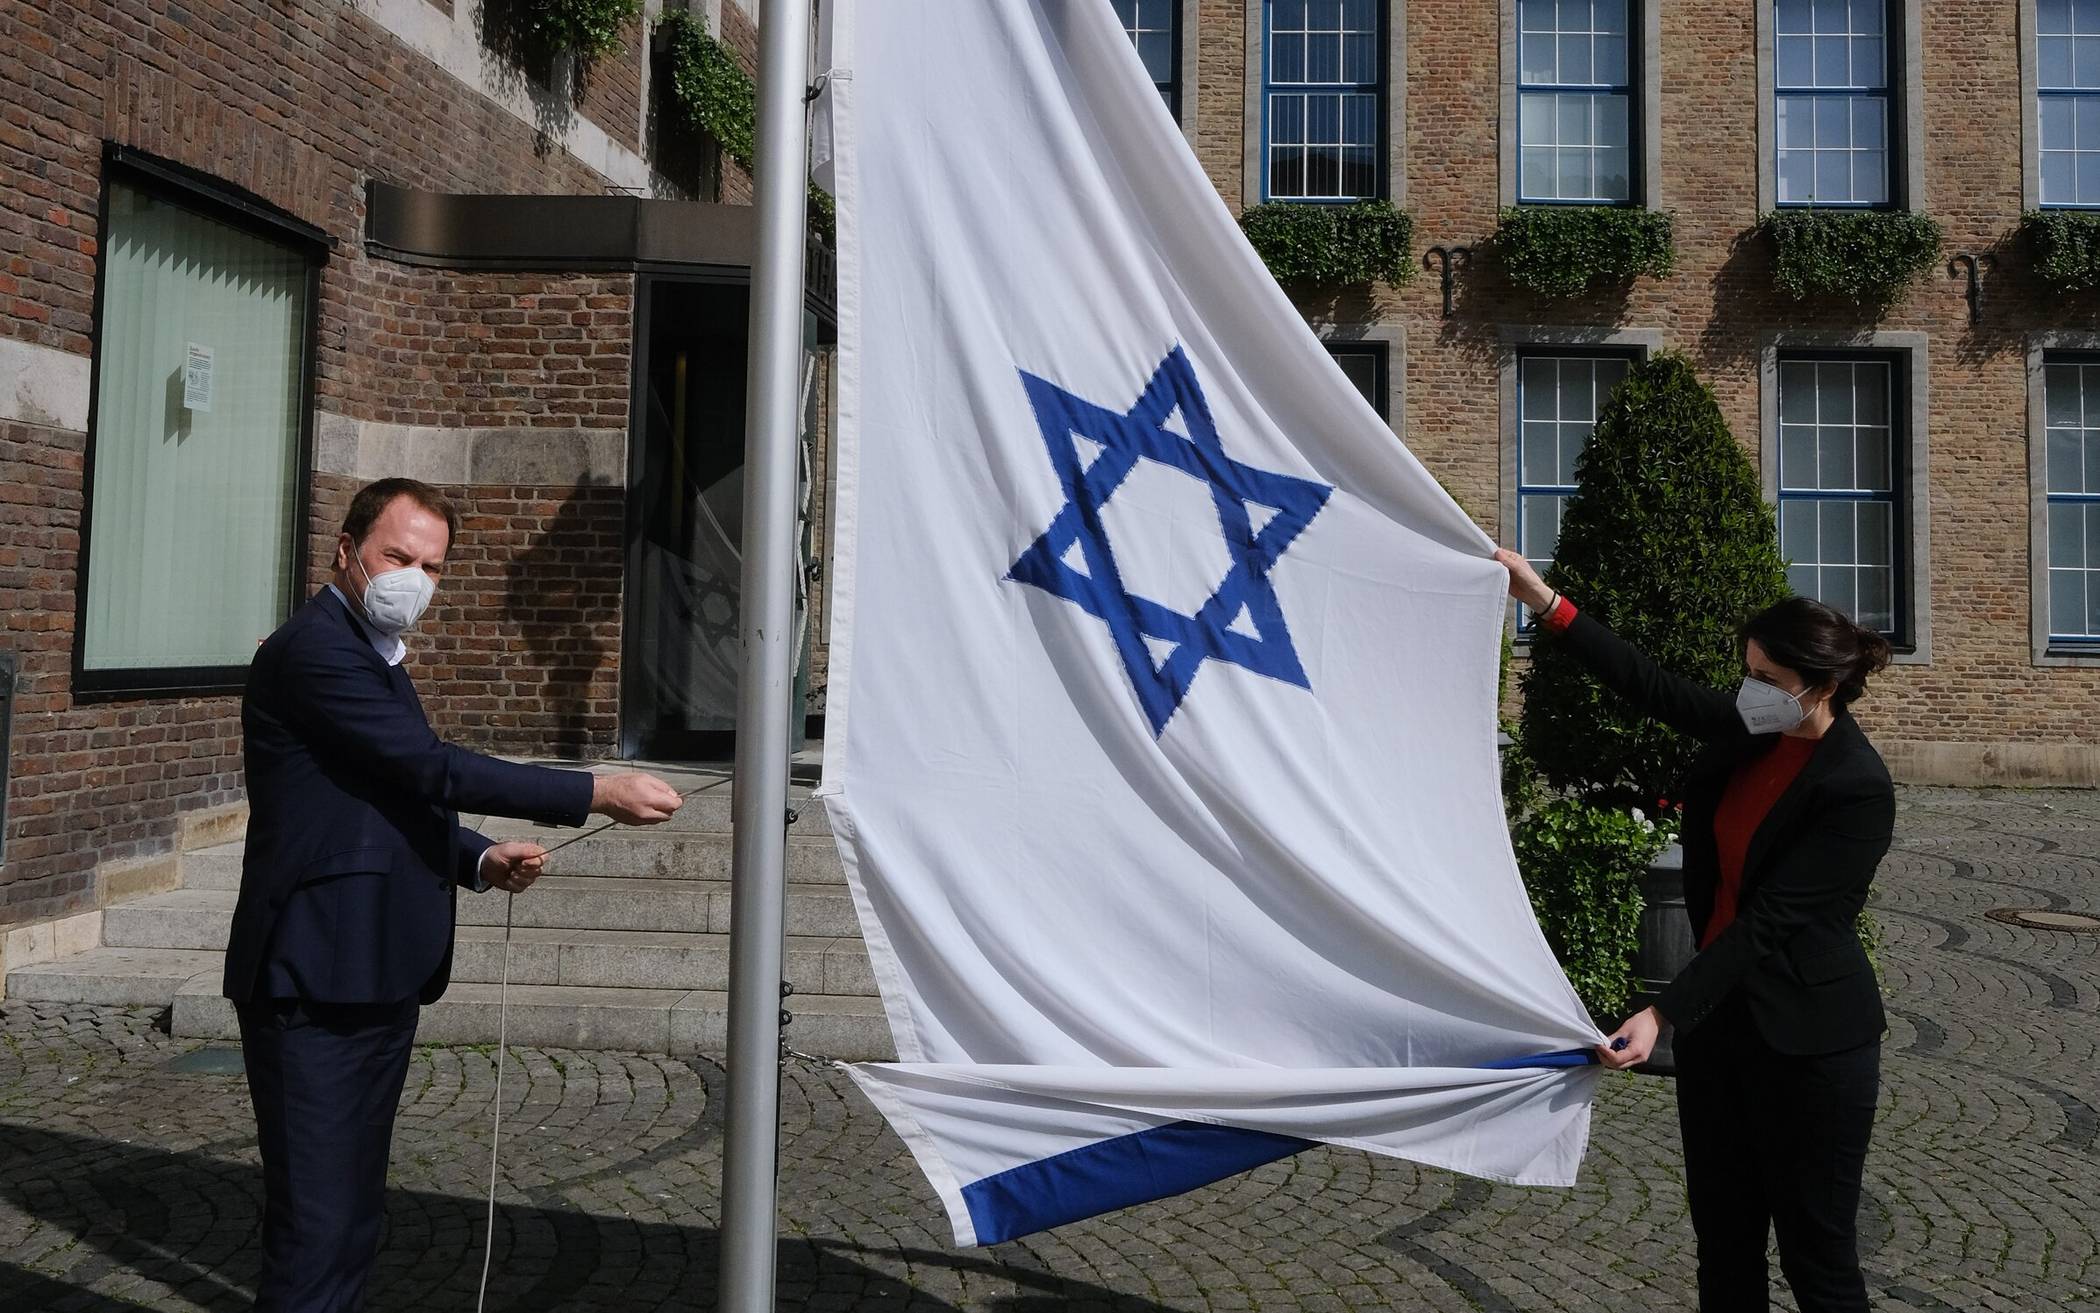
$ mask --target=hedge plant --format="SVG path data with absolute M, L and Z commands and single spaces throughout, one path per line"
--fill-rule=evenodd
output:
M 1596 288 L 1623 285 L 1638 275 L 1667 276 L 1674 267 L 1673 216 L 1666 212 L 1621 207 L 1532 205 L 1504 208 L 1491 244 L 1515 285 L 1543 297 L 1574 297 Z
M 1604 404 L 1576 471 L 1576 491 L 1566 506 L 1554 560 L 1545 580 L 1671 671 L 1713 687 L 1730 687 L 1741 677 L 1736 628 L 1751 614 L 1789 594 L 1772 511 L 1763 498 L 1760 479 L 1721 414 L 1712 393 L 1682 356 L 1667 353 L 1634 365 Z M 1548 640 L 1535 644 L 1522 684 L 1521 742 L 1549 785 L 1601 802 L 1649 808 L 1675 791 L 1700 745 L 1638 714 L 1594 679 L 1563 646 Z
M 1380 199 L 1346 204 L 1279 202 L 1248 208 L 1241 217 L 1241 225 L 1252 244 L 1278 281 L 1338 286 L 1371 282 L 1404 283 L 1412 276 L 1412 216 Z
M 1882 306 L 1894 302 L 1918 274 L 1937 263 L 1943 240 L 1941 225 L 1929 216 L 1902 211 L 1808 209 L 1779 210 L 1762 217 L 1757 230 L 1774 246 L 1776 286 L 1798 300 L 1817 295 L 1842 297 L 1863 305 Z
M 511 0 L 508 19 L 516 28 L 515 34 L 526 47 L 549 53 L 571 51 L 585 62 L 610 53 L 619 47 L 623 27 L 642 13 L 642 0 Z
M 1640 888 L 1641 874 L 1669 842 L 1668 835 L 1634 811 L 1600 805 L 1573 796 L 1544 801 L 1513 833 L 1513 845 L 1535 913 L 1552 948 L 1586 1007 L 1599 1019 L 1622 1016 L 1635 982 L 1633 958 L 1643 904 Z
M 2022 229 L 2030 245 L 2036 275 L 2062 292 L 2078 292 L 2100 288 L 2100 213 L 2088 211 L 2036 210 L 2023 214 Z

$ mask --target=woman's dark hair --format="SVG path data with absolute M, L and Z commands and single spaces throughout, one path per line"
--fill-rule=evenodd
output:
M 1810 689 L 1835 684 L 1834 707 L 1846 707 L 1863 693 L 1867 679 L 1888 666 L 1892 647 L 1883 635 L 1858 625 L 1838 610 L 1813 599 L 1796 596 L 1777 603 L 1754 615 L 1741 629 L 1741 641 L 1756 640 L 1773 663 L 1798 673 Z

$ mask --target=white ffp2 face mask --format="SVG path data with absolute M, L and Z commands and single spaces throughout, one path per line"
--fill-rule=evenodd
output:
M 1739 714 L 1748 730 L 1754 734 L 1782 733 L 1799 725 L 1807 715 L 1797 696 L 1764 681 L 1746 675 L 1738 691 L 1736 703 Z
M 434 594 L 435 584 L 422 569 L 411 567 L 381 572 L 375 576 L 366 571 L 353 550 L 352 555 L 366 579 L 362 609 L 375 629 L 389 637 L 397 636 L 414 625 L 427 608 Z

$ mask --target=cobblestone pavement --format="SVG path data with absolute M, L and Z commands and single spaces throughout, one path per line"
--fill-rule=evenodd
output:
M 1646 1076 L 1606 1078 L 1583 1182 L 1570 1191 L 1502 1187 L 1353 1152 L 1312 1151 L 1205 1190 L 987 1250 L 956 1251 L 905 1149 L 834 1069 L 791 1062 L 783 1106 L 782 1307 L 817 1309 L 1428 1310 L 1689 1309 L 1690 1251 L 1669 1082 Z M 1862 1223 L 1877 1307 L 1935 1312 L 2100 1310 L 2095 1214 L 2100 936 L 2030 931 L 1985 918 L 2003 906 L 2100 911 L 2100 794 L 1910 791 L 1903 794 L 1898 847 L 1876 887 L 1893 1024 Z M 0 1004 L 0 1310 L 238 1309 L 253 1286 L 260 1182 L 243 1088 L 236 1076 L 170 1070 L 197 1046 L 170 1040 L 149 1013 L 103 1008 Z M 510 1070 L 490 1309 L 705 1309 L 713 1306 L 722 1071 L 704 1063 L 623 1054 L 521 1051 Z M 374 1309 L 472 1310 L 480 1267 L 493 1066 L 486 1049 L 428 1048 L 416 1052 L 395 1141 L 387 1236 L 372 1295 Z

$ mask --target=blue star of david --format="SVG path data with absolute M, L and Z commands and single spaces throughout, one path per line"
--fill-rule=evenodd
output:
M 1293 645 L 1269 571 L 1321 509 L 1333 488 L 1313 481 L 1256 469 L 1227 456 L 1190 363 L 1178 345 L 1164 358 L 1133 407 L 1122 413 L 1094 404 L 1024 370 L 1020 374 L 1066 500 L 1048 527 L 1011 567 L 1007 577 L 1073 602 L 1108 626 L 1155 737 L 1164 731 L 1205 660 L 1223 661 L 1308 690 L 1311 686 Z M 1193 617 L 1127 590 L 1101 516 L 1104 507 L 1141 458 L 1154 460 L 1208 484 L 1232 565 Z M 1077 437 L 1099 445 L 1100 455 L 1084 463 Z M 1164 427 L 1178 409 L 1187 437 Z M 1257 532 L 1250 505 L 1272 512 Z M 1084 570 L 1065 561 L 1075 543 L 1079 548 Z M 1147 639 L 1164 652 L 1156 661 Z

